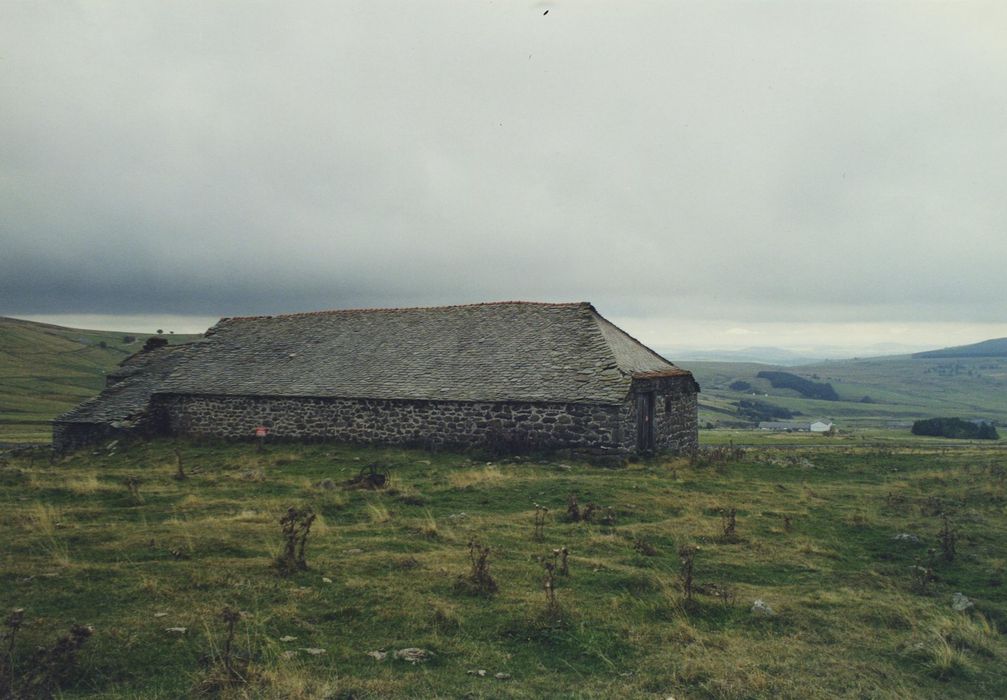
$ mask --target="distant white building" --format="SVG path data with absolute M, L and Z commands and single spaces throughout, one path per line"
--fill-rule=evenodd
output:
M 833 426 L 832 422 L 817 421 L 812 423 L 791 421 L 762 421 L 758 426 L 760 430 L 805 432 L 824 433 L 829 431 Z

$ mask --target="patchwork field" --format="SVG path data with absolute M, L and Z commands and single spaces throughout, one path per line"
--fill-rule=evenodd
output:
M 353 448 L 338 445 L 254 446 L 161 442 L 98 449 L 50 463 L 42 449 L 4 456 L 0 471 L 0 607 L 24 609 L 22 622 L 9 616 L 4 634 L 17 628 L 0 680 L 29 698 L 47 689 L 66 697 L 174 698 L 201 693 L 237 697 L 313 698 L 446 697 L 835 698 L 990 698 L 1007 696 L 1007 554 L 1007 451 L 997 446 L 843 447 L 831 450 L 773 449 L 710 452 L 701 464 L 661 459 L 610 469 L 555 459 L 503 461 L 453 454 Z M 275 565 L 285 546 L 280 520 L 290 506 L 316 514 L 304 547 L 305 569 L 285 574 Z M 345 483 L 371 464 L 389 480 L 381 489 L 354 488 Z M 545 563 L 562 565 L 554 549 L 569 548 L 568 575 L 553 572 L 555 605 L 548 602 Z M 472 541 L 489 548 L 487 567 L 472 577 Z M 687 598 L 682 556 L 692 556 L 692 601 Z M 74 625 L 92 626 L 61 647 L 53 644 Z M 567 518 L 570 494 L 578 496 L 579 521 Z M 75 665 L 64 657 L 79 642 Z M 176 480 L 179 459 L 188 479 Z

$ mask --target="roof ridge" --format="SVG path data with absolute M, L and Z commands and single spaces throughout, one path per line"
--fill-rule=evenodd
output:
M 547 302 L 512 300 L 505 301 L 483 302 L 464 304 L 456 304 L 436 306 L 394 307 L 371 307 L 344 309 L 334 309 L 304 312 L 297 312 L 281 314 L 223 317 L 219 321 L 242 321 L 278 318 L 293 318 L 358 313 L 370 313 L 412 311 L 427 311 L 510 305 L 521 306 L 547 306 L 565 308 L 571 308 L 584 306 L 594 309 L 590 302 Z
M 599 320 L 604 322 L 655 358 L 677 369 L 677 365 L 658 353 L 626 331 L 620 326 L 617 325 L 600 314 L 595 307 L 591 304 L 590 309 L 595 319 L 595 324 L 609 349 L 614 359 L 618 362 L 618 357 L 615 351 L 601 327 Z

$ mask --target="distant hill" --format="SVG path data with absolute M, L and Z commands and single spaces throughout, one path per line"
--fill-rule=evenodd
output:
M 1007 358 L 1007 338 L 998 338 L 984 341 L 968 345 L 952 347 L 930 351 L 914 353 L 911 357 L 918 359 L 963 358 L 973 358 L 990 357 Z
M 0 317 L 0 442 L 45 442 L 51 435 L 49 421 L 81 401 L 98 393 L 104 386 L 106 373 L 128 356 L 138 351 L 150 334 L 84 330 L 3 317 Z M 186 342 L 200 336 L 186 335 L 163 335 L 172 343 Z
M 681 361 L 676 363 L 693 372 L 701 387 L 699 398 L 701 425 L 711 424 L 718 427 L 754 427 L 752 412 L 738 408 L 742 399 L 758 400 L 762 412 L 771 412 L 775 407 L 814 418 L 835 421 L 839 429 L 854 427 L 898 427 L 907 431 L 915 420 L 947 416 L 995 421 L 998 425 L 1007 426 L 1007 356 L 918 357 L 913 354 L 872 358 L 829 361 L 797 367 L 769 366 L 759 363 Z M 796 383 L 772 383 L 774 372 L 784 371 L 811 383 L 832 386 L 836 399 L 814 398 L 800 391 Z
M 792 366 L 808 364 L 824 361 L 825 357 L 821 355 L 811 355 L 773 347 L 750 347 L 736 350 L 702 350 L 690 349 L 686 350 L 666 349 L 660 349 L 660 354 L 678 363 L 691 361 L 710 362 L 751 362 L 779 366 Z

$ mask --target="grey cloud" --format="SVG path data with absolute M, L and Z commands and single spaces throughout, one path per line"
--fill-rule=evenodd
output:
M 996 320 L 1007 241 L 1007 206 L 999 188 L 1007 178 L 1006 12 L 997 4 L 932 5 L 821 3 L 553 3 L 547 17 L 537 5 L 458 3 L 132 4 L 5 4 L 0 10 L 0 148 L 0 236 L 0 314 L 65 312 L 241 314 L 342 306 L 441 303 L 511 298 L 590 299 L 612 315 L 775 320 Z

